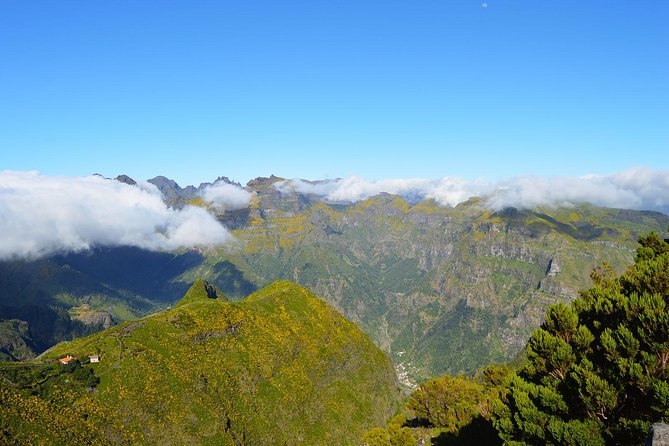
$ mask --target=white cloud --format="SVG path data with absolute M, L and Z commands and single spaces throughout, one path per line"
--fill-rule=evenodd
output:
M 528 208 L 536 206 L 546 206 L 550 207 L 588 202 L 607 207 L 669 212 L 669 171 L 637 167 L 618 173 L 607 175 L 589 175 L 578 177 L 519 177 L 498 183 L 499 189 L 488 197 L 488 202 L 491 207 L 497 209 L 510 206 L 521 208 Z
M 297 180 L 289 180 L 276 184 L 279 190 L 285 192 L 291 190 L 306 194 L 315 194 L 336 202 L 356 202 L 383 192 L 400 195 L 412 202 L 433 198 L 441 205 L 454 206 L 474 196 L 482 197 L 488 207 L 497 210 L 507 207 L 514 207 L 522 209 L 539 206 L 552 207 L 570 205 L 586 202 L 609 207 L 669 212 L 669 171 L 638 167 L 610 175 L 589 175 L 577 177 L 552 177 L 526 176 L 497 181 L 467 180 L 455 177 L 446 177 L 436 180 L 415 178 L 372 181 L 354 176 L 342 179 L 313 183 Z
M 246 208 L 248 206 L 253 194 L 236 185 L 227 183 L 223 181 L 219 181 L 214 184 L 203 189 L 201 196 L 205 202 L 212 204 L 215 207 L 224 210 L 234 210 Z
M 223 244 L 234 240 L 229 232 L 204 209 L 190 206 L 177 210 L 169 208 L 165 205 L 157 188 L 147 182 L 138 182 L 136 187 L 98 176 L 78 177 L 48 177 L 35 172 L 0 172 L 0 259 L 23 257 L 37 257 L 60 252 L 82 251 L 97 246 L 134 246 L 152 250 L 170 250 L 179 248 Z
M 335 202 L 346 202 L 350 203 L 360 201 L 383 192 L 399 195 L 411 202 L 416 202 L 429 198 L 433 198 L 443 205 L 454 206 L 480 193 L 480 186 L 486 186 L 483 182 L 469 181 L 452 177 L 445 177 L 439 180 L 430 180 L 417 178 L 409 179 L 395 179 L 372 181 L 356 176 L 352 176 L 347 178 L 313 183 L 297 180 L 288 180 L 276 184 L 277 189 L 283 192 L 292 190 L 305 194 L 314 194 L 322 196 L 328 200 Z

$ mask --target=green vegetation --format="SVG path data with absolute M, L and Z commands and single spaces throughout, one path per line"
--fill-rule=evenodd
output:
M 400 397 L 398 384 L 390 361 L 362 331 L 306 289 L 290 282 L 277 282 L 236 303 L 227 301 L 216 288 L 205 281 L 197 281 L 180 302 L 171 309 L 139 320 L 126 322 L 88 337 L 57 345 L 33 363 L 7 364 L 0 372 L 0 413 L 5 443 L 19 444 L 27 437 L 35 444 L 51 443 L 49 433 L 52 429 L 72 430 L 80 443 L 145 444 L 354 444 L 368 428 L 383 423 L 395 413 Z M 83 358 L 96 354 L 101 358 L 99 363 L 62 366 L 54 361 L 66 355 Z M 87 435 L 88 420 L 96 420 Z M 27 424 L 21 421 L 24 415 L 33 421 Z
M 447 375 L 440 378 L 431 379 L 420 385 L 418 389 L 413 392 L 407 407 L 414 412 L 417 418 L 423 419 L 433 426 L 442 427 L 446 431 L 454 433 L 459 431 L 462 427 L 471 423 L 473 419 L 480 411 L 479 407 L 482 402 L 484 390 L 480 384 L 461 377 L 451 377 Z
M 29 334 L 28 322 L 17 320 L 0 321 L 0 361 L 17 361 L 32 359 L 35 355 L 35 347 Z
M 641 238 L 635 264 L 624 274 L 617 278 L 607 266 L 592 273 L 594 287 L 586 291 L 570 306 L 559 304 L 549 308 L 544 324 L 534 332 L 527 346 L 527 361 L 509 383 L 508 391 L 494 410 L 494 422 L 503 439 L 512 444 L 562 444 L 587 445 L 642 444 L 652 421 L 669 421 L 669 268 L 669 243 L 653 233 Z
M 203 279 L 198 279 L 182 298 L 173 308 L 176 308 L 193 303 L 201 302 L 205 302 L 209 299 L 219 299 L 225 301 L 227 300 L 223 292 L 214 285 Z
M 31 350 L 28 356 L 32 357 L 59 342 L 91 334 L 118 322 L 136 318 L 156 311 L 179 298 L 189 287 L 185 284 L 175 284 L 170 281 L 202 257 L 189 253 L 155 253 L 135 248 L 120 247 L 96 250 L 90 253 L 73 254 L 32 261 L 10 261 L 0 262 L 0 326 L 3 319 L 22 321 L 28 329 L 24 337 L 31 339 L 26 344 Z M 7 331 L 0 330 L 0 345 L 17 344 Z
M 399 415 L 393 418 L 386 428 L 382 428 L 378 427 L 371 430 L 364 435 L 362 439 L 363 446 L 416 446 L 417 442 L 416 438 L 413 433 L 412 429 L 406 426 L 407 421 L 405 415 Z
M 130 439 L 123 436 L 120 424 L 113 419 L 112 412 L 107 408 L 101 406 L 90 396 L 99 380 L 90 366 L 75 360 L 66 365 L 57 362 L 45 363 L 0 363 L 0 444 L 15 445 L 21 444 L 42 445 L 91 444 L 111 444 L 109 438 L 126 442 Z
M 449 210 L 428 202 L 411 205 L 399 197 L 383 194 L 349 206 L 327 204 L 314 197 L 279 193 L 262 182 L 245 225 L 236 226 L 235 235 L 241 242 L 239 248 L 230 252 L 216 251 L 205 253 L 204 263 L 183 277 L 205 277 L 218 285 L 213 265 L 225 260 L 242 272 L 246 279 L 261 285 L 280 279 L 293 280 L 312 289 L 358 324 L 417 381 L 445 373 L 470 374 L 485 363 L 511 361 L 524 346 L 533 329 L 540 325 L 549 305 L 574 299 L 578 290 L 590 284 L 589 271 L 604 260 L 613 265 L 615 271 L 622 272 L 633 260 L 634 245 L 639 235 L 669 223 L 669 217 L 657 213 L 615 210 L 584 205 L 567 208 L 493 212 L 482 208 L 476 199 Z M 558 265 L 550 275 L 549 265 Z
M 368 446 L 376 446 L 415 445 L 419 439 L 421 444 L 450 446 L 479 444 L 486 445 L 494 445 L 501 444 L 501 440 L 492 425 L 491 418 L 492 405 L 504 394 L 506 381 L 512 372 L 506 365 L 490 365 L 478 371 L 472 379 L 461 376 L 454 377 L 447 375 L 437 378 L 433 378 L 421 384 L 411 395 L 404 407 L 403 414 L 396 417 L 384 428 L 377 427 L 366 433 L 361 441 Z

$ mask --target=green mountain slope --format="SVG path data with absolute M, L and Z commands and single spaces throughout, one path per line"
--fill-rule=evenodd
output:
M 174 308 L 136 321 L 126 322 L 88 337 L 57 345 L 40 358 L 45 365 L 67 354 L 82 359 L 94 354 L 100 356 L 101 362 L 82 366 L 100 378 L 94 392 L 60 386 L 63 392 L 53 392 L 46 378 L 31 392 L 47 395 L 35 402 L 10 384 L 20 380 L 16 372 L 4 374 L 3 389 L 3 423 L 9 423 L 5 435 L 16 440 L 12 433 L 29 434 L 39 439 L 45 429 L 43 424 L 33 422 L 34 428 L 16 424 L 23 412 L 32 407 L 53 405 L 65 407 L 63 413 L 71 413 L 73 429 L 85 428 L 82 420 L 97 419 L 98 428 L 91 431 L 97 441 L 116 443 L 125 442 L 152 444 L 354 444 L 365 430 L 385 422 L 395 411 L 400 397 L 398 384 L 391 362 L 362 331 L 306 289 L 290 282 L 277 282 L 236 303 L 226 301 L 216 288 L 200 280 Z M 26 362 L 27 369 L 41 366 Z M 62 416 L 53 423 L 60 423 L 63 428 Z M 113 428 L 100 429 L 105 423 Z

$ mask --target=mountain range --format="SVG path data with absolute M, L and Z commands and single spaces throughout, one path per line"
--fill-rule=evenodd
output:
M 378 346 L 390 354 L 404 383 L 410 386 L 423 379 L 444 373 L 471 373 L 483 364 L 513 360 L 522 350 L 531 331 L 541 323 L 547 307 L 554 302 L 570 300 L 590 284 L 589 272 L 606 261 L 619 273 L 631 263 L 638 236 L 652 230 L 661 231 L 669 226 L 669 216 L 656 212 L 605 208 L 587 204 L 549 208 L 492 210 L 476 197 L 451 208 L 432 201 L 382 193 L 357 202 L 333 202 L 319 195 L 281 187 L 285 180 L 273 176 L 250 181 L 243 189 L 252 194 L 247 206 L 228 210 L 213 205 L 202 198 L 205 188 L 222 183 L 239 186 L 226 178 L 186 189 L 164 176 L 148 180 L 162 192 L 165 202 L 174 207 L 200 206 L 208 209 L 235 236 L 235 243 L 224 246 L 168 252 L 153 252 L 131 247 L 99 247 L 87 252 L 63 254 L 33 261 L 7 261 L 0 263 L 1 349 L 7 359 L 26 359 L 59 341 L 85 335 L 123 321 L 150 314 L 175 303 L 196 279 L 204 278 L 222 290 L 232 300 L 238 300 L 277 280 L 292 280 L 314 291 L 368 333 Z M 131 177 L 119 176 L 117 180 L 133 185 Z

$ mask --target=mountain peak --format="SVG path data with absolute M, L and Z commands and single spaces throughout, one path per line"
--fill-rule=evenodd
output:
M 246 301 L 250 301 L 266 299 L 271 299 L 277 301 L 281 301 L 288 296 L 293 299 L 301 299 L 301 300 L 315 297 L 308 289 L 292 281 L 286 280 L 277 280 L 262 289 L 255 292 L 244 299 Z
M 227 301 L 227 299 L 222 291 L 214 285 L 203 279 L 198 279 L 190 288 L 179 302 L 173 307 L 175 308 L 192 303 L 197 302 L 207 301 L 210 299 L 216 299 L 222 301 Z
M 116 176 L 115 180 L 129 185 L 135 185 L 137 184 L 135 180 L 128 176 L 124 174 L 123 174 Z
M 153 178 L 146 181 L 153 184 L 159 188 L 161 192 L 165 189 L 170 190 L 180 190 L 181 188 L 176 181 L 170 179 L 164 176 L 157 176 Z
M 284 178 L 278 177 L 272 174 L 270 177 L 258 177 L 247 182 L 247 187 L 252 188 L 266 187 L 271 185 L 277 182 L 286 180 Z

